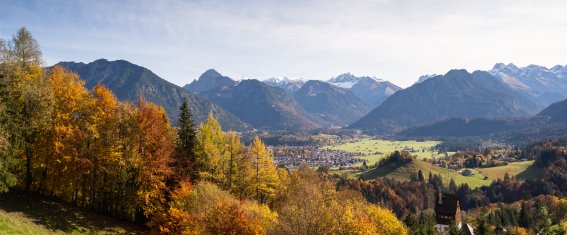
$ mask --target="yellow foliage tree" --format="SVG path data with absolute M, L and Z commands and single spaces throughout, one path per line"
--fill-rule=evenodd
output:
M 227 132 L 227 148 L 226 148 L 228 159 L 226 173 L 227 177 L 225 189 L 229 190 L 229 191 L 239 195 L 244 195 L 247 187 L 249 188 L 251 164 L 244 156 L 245 146 L 240 142 L 240 138 L 237 133 L 233 132 Z
M 277 217 L 276 213 L 272 212 L 266 205 L 261 205 L 253 201 L 241 201 L 237 199 L 229 193 L 221 189 L 215 184 L 207 182 L 200 182 L 193 188 L 187 183 L 182 184 L 177 190 L 173 192 L 167 219 L 152 224 L 159 228 L 161 233 L 186 234 L 266 234 L 276 222 Z
M 253 197 L 257 200 L 261 202 L 265 202 L 274 196 L 278 187 L 279 183 L 279 178 L 277 169 L 274 163 L 273 158 L 268 150 L 258 136 L 256 136 L 251 144 L 247 153 L 248 157 L 252 162 L 253 172 L 254 175 L 253 180 L 253 184 L 254 192 Z
M 277 199 L 274 205 L 275 209 L 278 213 L 278 223 L 271 233 L 276 234 L 389 234 L 407 234 L 407 230 L 391 211 L 379 207 L 368 203 L 358 192 L 350 191 L 343 191 L 337 192 L 333 182 L 325 179 L 315 171 L 307 168 L 301 168 L 290 173 L 288 187 L 277 195 Z
M 226 179 L 225 170 L 227 166 L 226 145 L 226 135 L 222 130 L 220 124 L 211 113 L 207 121 L 199 125 L 199 131 L 197 135 L 197 144 L 195 148 L 195 153 L 197 157 L 197 167 L 200 172 L 199 173 L 201 179 L 208 180 L 224 185 Z

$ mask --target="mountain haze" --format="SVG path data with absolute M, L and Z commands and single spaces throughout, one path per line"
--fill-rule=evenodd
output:
M 256 128 L 267 130 L 306 130 L 324 127 L 324 123 L 309 115 L 295 100 L 290 94 L 281 88 L 271 87 L 257 80 L 252 79 L 240 81 L 237 85 L 229 87 L 224 86 L 199 94 L 231 112 L 242 120 L 251 124 Z
M 373 108 L 378 106 L 385 100 L 390 96 L 403 89 L 389 82 L 384 80 L 366 76 L 360 77 L 355 76 L 349 73 L 345 73 L 326 81 L 336 86 L 346 89 L 350 91 L 363 101 L 370 105 Z
M 535 116 L 520 118 L 506 118 L 496 119 L 480 118 L 476 119 L 460 118 L 453 118 L 430 124 L 407 129 L 401 132 L 399 135 L 416 137 L 431 136 L 441 137 L 448 136 L 481 136 L 501 133 L 536 132 L 534 133 L 557 131 L 564 130 L 567 122 L 567 99 L 553 104 L 543 110 Z M 545 131 L 540 129 L 545 128 Z
M 543 66 L 535 65 L 531 65 L 521 68 L 511 63 L 507 65 L 498 62 L 489 72 L 513 89 L 532 97 L 543 107 L 545 107 L 553 103 L 567 98 L 567 67 L 558 65 L 550 69 Z
M 287 77 L 279 78 L 273 77 L 275 78 L 270 78 L 263 81 L 263 82 L 269 86 L 273 87 L 277 87 L 281 88 L 285 90 L 291 94 L 293 94 L 302 87 L 305 83 L 305 81 L 301 79 L 291 79 Z
M 539 116 L 546 116 L 550 118 L 552 122 L 567 122 L 567 99 L 562 101 L 552 104 L 543 110 L 537 115 Z
M 293 95 L 300 105 L 308 112 L 316 115 L 332 125 L 339 126 L 343 126 L 353 122 L 365 115 L 371 110 L 370 106 L 358 98 L 351 92 L 343 88 L 338 87 L 322 81 L 314 80 L 309 80 Z

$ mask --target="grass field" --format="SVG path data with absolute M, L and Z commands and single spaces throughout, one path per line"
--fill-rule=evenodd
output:
M 385 140 L 364 139 L 338 145 L 326 146 L 322 148 L 340 150 L 359 154 L 359 158 L 367 160 L 370 166 L 391 153 L 395 151 L 412 150 L 411 155 L 417 155 L 418 159 L 429 158 L 433 156 L 438 156 L 438 153 L 432 148 L 441 142 L 437 141 L 395 141 Z
M 533 178 L 538 176 L 542 169 L 534 165 L 533 166 L 534 161 L 525 161 L 523 162 L 519 162 L 511 163 L 505 166 L 489 168 L 476 169 L 479 173 L 488 177 L 491 179 L 505 178 L 504 177 L 507 172 L 510 176 L 516 176 L 520 180 L 524 180 L 528 178 Z
M 87 210 L 74 207 L 67 204 L 48 200 L 38 197 L 16 192 L 8 192 L 10 193 L 0 194 L 0 234 L 6 235 L 17 234 L 37 234 L 41 235 L 46 234 L 143 234 L 144 230 L 142 226 L 125 222 Z
M 463 176 L 457 172 L 437 166 L 432 165 L 429 163 L 419 160 L 414 160 L 409 163 L 391 170 L 387 166 L 379 169 L 372 169 L 362 174 L 361 175 L 363 179 L 374 179 L 378 177 L 384 177 L 404 182 L 410 180 L 410 175 L 421 170 L 427 179 L 429 172 L 442 175 L 445 184 L 448 184 L 451 178 L 455 179 L 455 184 L 459 185 L 463 183 L 466 183 L 473 188 L 490 184 L 492 180 L 483 180 L 484 176 L 477 174 L 470 176 Z
M 421 170 L 427 179 L 429 172 L 442 175 L 445 184 L 449 183 L 451 178 L 455 179 L 455 184 L 459 185 L 466 182 L 472 188 L 488 185 L 494 180 L 505 177 L 504 176 L 507 171 L 510 176 L 516 176 L 521 180 L 532 177 L 536 177 L 542 169 L 533 165 L 533 161 L 528 161 L 508 164 L 510 165 L 490 168 L 480 168 L 470 169 L 474 175 L 470 176 L 462 176 L 459 172 L 436 166 L 420 160 L 416 160 L 396 168 L 383 167 L 379 169 L 372 169 L 359 175 L 364 179 L 368 180 L 383 177 L 393 179 L 399 181 L 410 181 L 410 175 Z M 486 175 L 488 178 L 484 179 Z

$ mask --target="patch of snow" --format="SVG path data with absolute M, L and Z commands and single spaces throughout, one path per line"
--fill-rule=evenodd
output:
M 501 72 L 496 75 L 501 78 L 502 82 L 506 83 L 509 86 L 513 88 L 518 89 L 526 90 L 530 89 L 529 86 L 528 86 L 515 78 L 504 73 Z
M 384 94 L 387 96 L 390 96 L 394 94 L 396 91 L 395 91 L 389 87 L 386 87 L 385 92 L 384 90 Z
M 331 84 L 336 86 L 339 87 L 347 89 L 352 88 L 354 86 L 355 82 L 339 82 L 337 83 L 331 83 Z

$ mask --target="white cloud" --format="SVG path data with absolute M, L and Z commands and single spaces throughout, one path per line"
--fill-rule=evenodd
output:
M 393 1 L 165 1 L 144 1 L 40 1 L 38 5 L 14 6 L 15 10 L 1 14 L 34 14 L 31 18 L 13 15 L 6 21 L 0 15 L 0 29 L 8 24 L 30 24 L 33 33 L 35 27 L 49 63 L 54 63 L 60 60 L 90 60 L 102 57 L 113 59 L 123 58 L 149 68 L 161 76 L 177 84 L 182 85 L 199 76 L 201 72 L 212 67 L 236 78 L 246 77 L 263 79 L 278 74 L 315 79 L 326 79 L 347 71 L 381 77 L 403 86 L 411 85 L 421 74 L 443 73 L 452 68 L 487 69 L 497 62 L 531 63 L 549 66 L 567 61 L 567 15 L 567 2 L 563 1 L 447 1 Z

